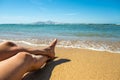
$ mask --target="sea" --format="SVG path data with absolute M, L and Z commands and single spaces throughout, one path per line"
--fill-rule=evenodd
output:
M 58 42 L 57 47 L 74 48 L 84 49 L 88 49 L 100 51 L 105 51 L 117 53 L 120 53 L 120 25 L 114 24 L 0 24 L 0 42 L 7 41 L 12 41 L 16 43 L 29 45 L 32 46 L 45 46 L 49 45 L 52 40 L 56 38 L 58 39 Z

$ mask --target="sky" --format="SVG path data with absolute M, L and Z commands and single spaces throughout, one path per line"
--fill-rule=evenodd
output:
M 51 21 L 65 23 L 107 23 L 120 24 L 120 0 L 0 0 L 0 23 L 28 23 L 40 21 Z

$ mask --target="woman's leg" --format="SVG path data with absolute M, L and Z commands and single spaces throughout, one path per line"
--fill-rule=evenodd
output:
M 48 59 L 48 57 L 40 55 L 36 55 L 25 52 L 21 52 L 13 56 L 12 57 L 0 62 L 0 80 L 21 80 L 22 76 L 27 72 L 32 71 L 38 69 L 45 63 L 46 63 L 46 62 Z
M 11 57 L 20 52 L 26 52 L 37 55 L 43 55 L 48 56 L 52 58 L 53 58 L 54 54 L 55 55 L 54 48 L 55 50 L 55 46 L 57 42 L 56 38 L 49 46 L 45 48 L 40 50 L 41 49 L 37 50 L 39 49 L 32 49 L 34 48 L 29 49 L 22 47 L 18 46 L 15 44 L 11 42 L 4 42 L 0 44 L 0 61 L 4 60 Z M 52 52 L 53 54 L 51 54 Z

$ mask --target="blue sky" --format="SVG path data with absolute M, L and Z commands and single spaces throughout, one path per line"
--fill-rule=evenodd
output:
M 115 23 L 120 24 L 120 0 L 0 0 L 0 23 L 29 23 L 39 21 L 46 21 L 51 20 L 56 22 L 73 23 Z

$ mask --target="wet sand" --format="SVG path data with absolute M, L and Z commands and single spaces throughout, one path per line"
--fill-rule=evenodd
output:
M 84 49 L 80 49 L 64 48 L 57 48 L 56 51 L 56 56 L 57 58 L 53 61 L 50 62 L 43 68 L 28 75 L 25 80 L 120 80 L 120 54 L 114 53 L 104 52 L 88 50 Z

